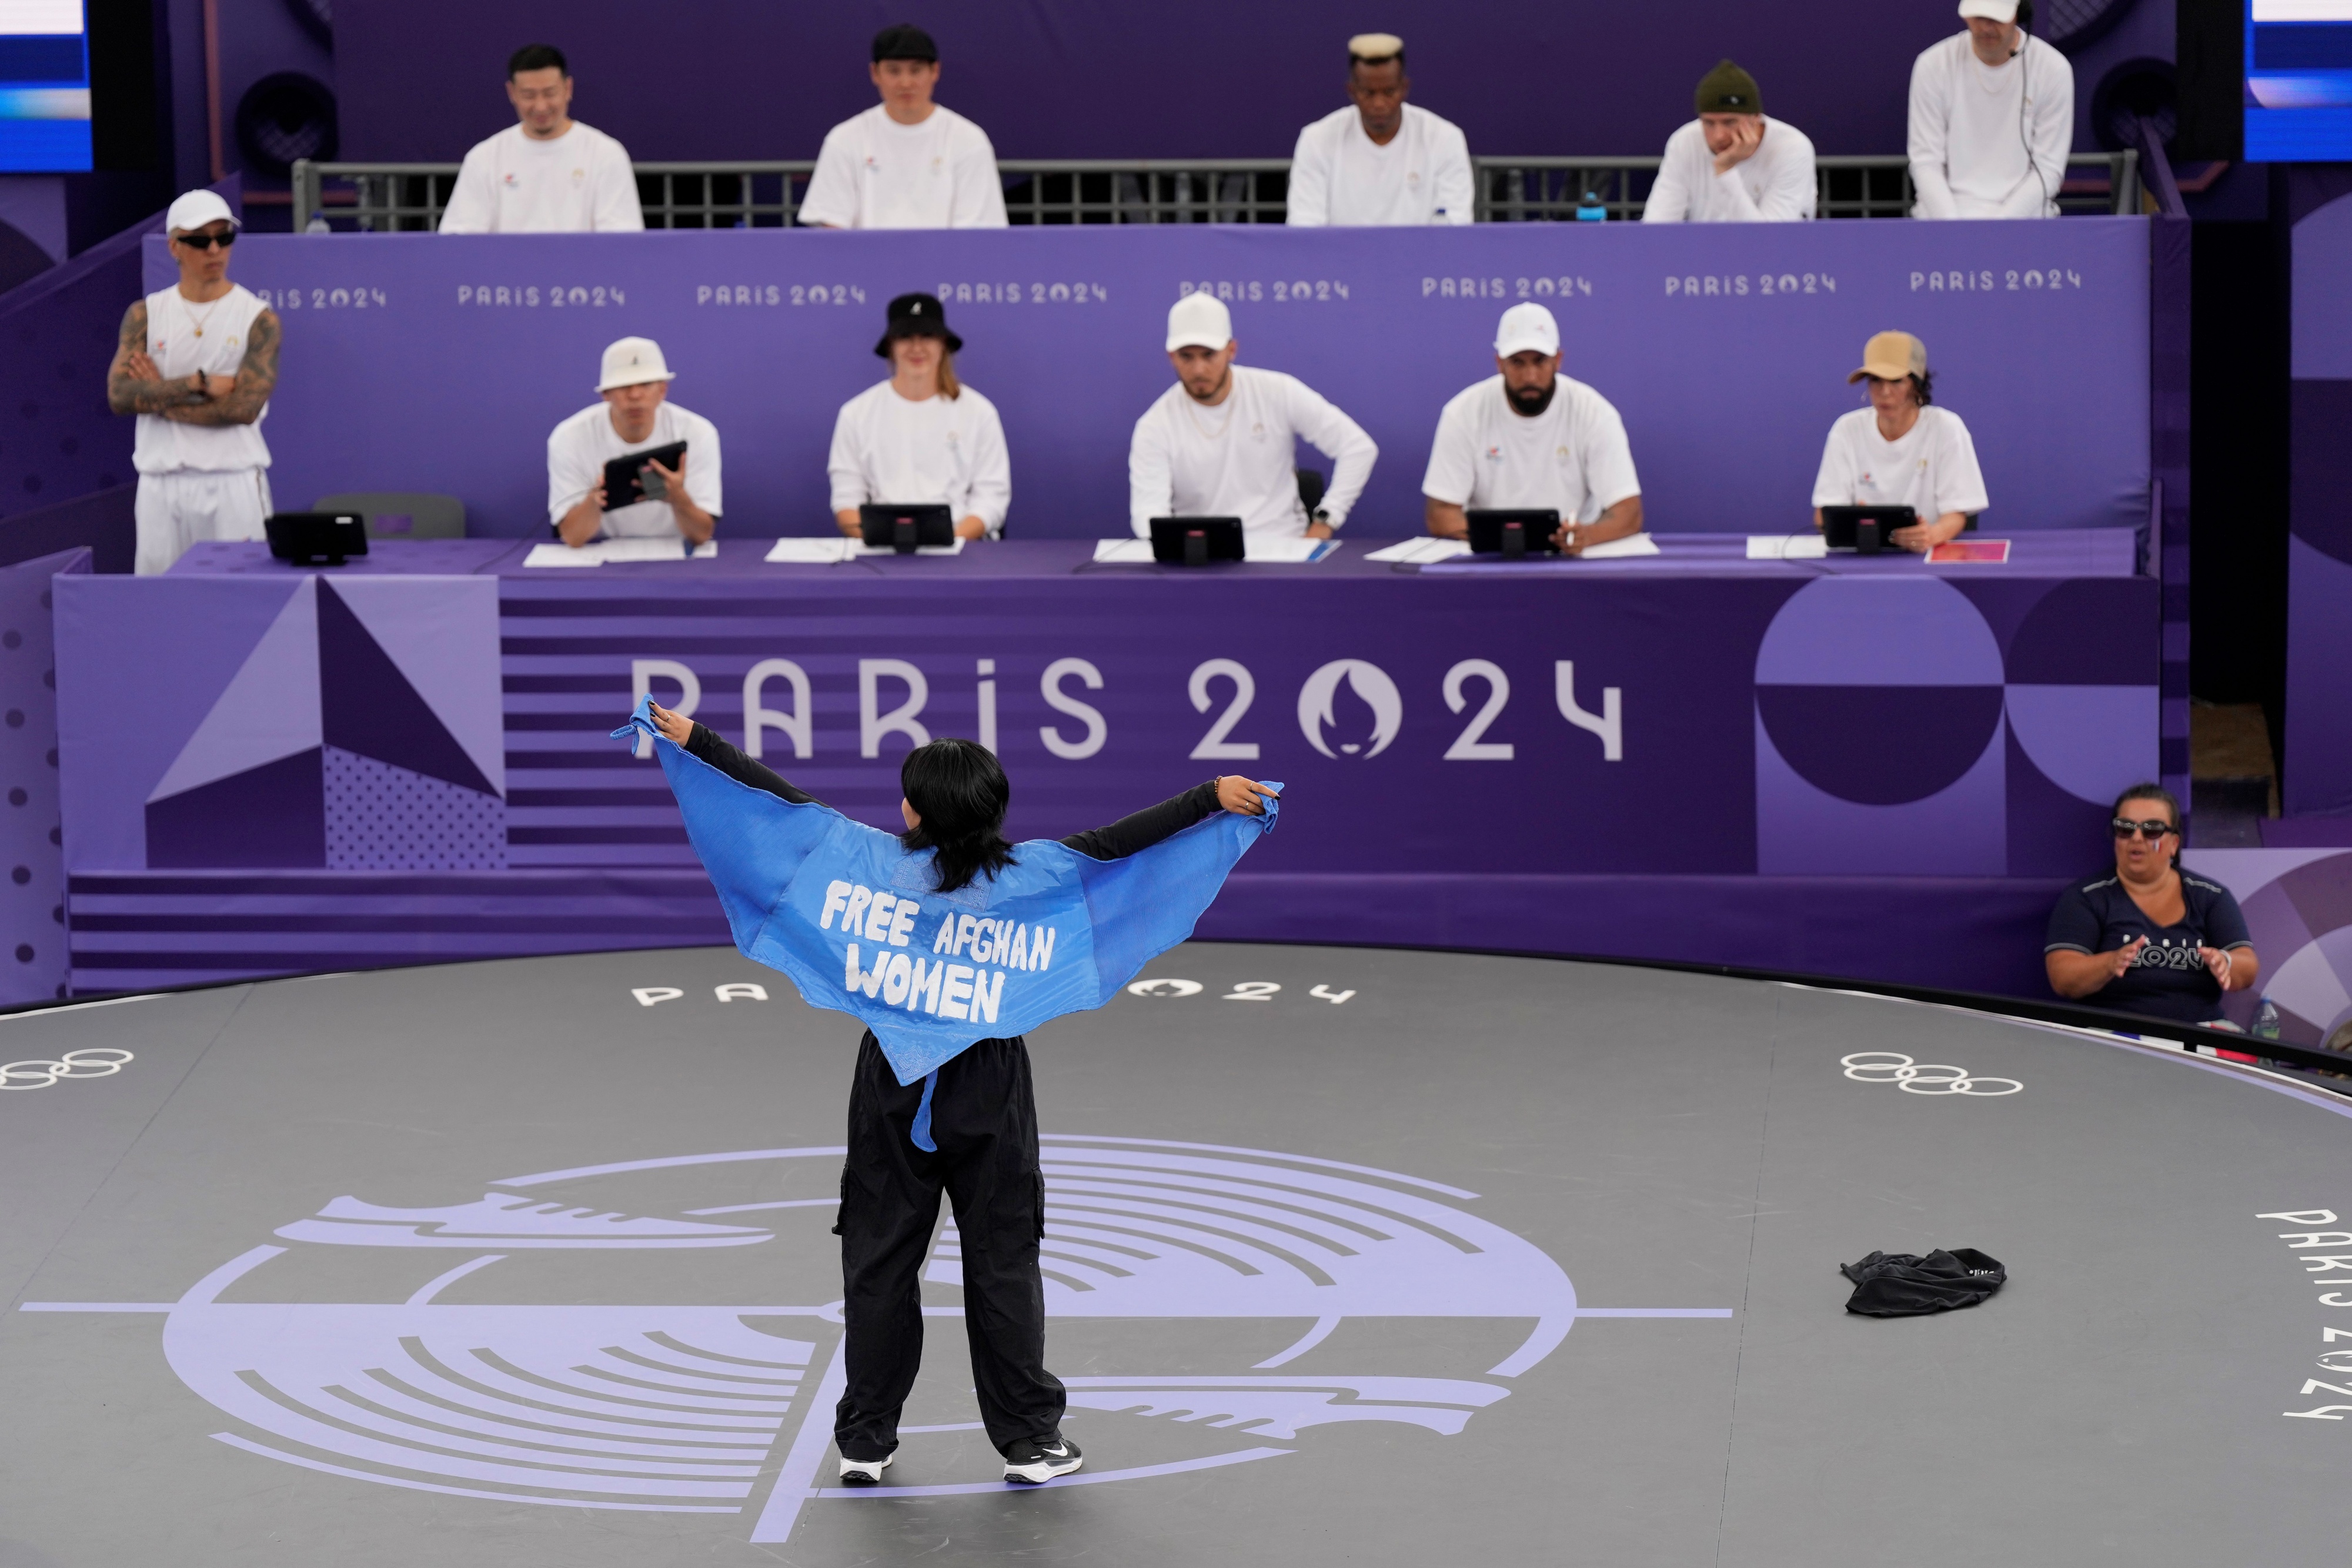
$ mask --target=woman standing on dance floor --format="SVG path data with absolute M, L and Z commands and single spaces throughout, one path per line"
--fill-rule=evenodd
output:
M 1102 829 L 1014 847 L 1001 833 L 1011 791 L 997 758 L 971 740 L 939 739 L 913 749 L 902 766 L 904 833 L 894 837 L 843 818 L 701 725 L 648 702 L 640 719 L 676 748 L 662 759 L 745 953 L 790 975 L 809 1001 L 868 1018 L 853 1081 L 838 1231 L 843 1239 L 845 1386 L 835 1425 L 843 1483 L 877 1484 L 898 1445 L 898 1424 L 919 1363 L 923 1327 L 919 1276 L 945 1191 L 961 1237 L 967 1331 L 981 1414 L 1010 1481 L 1038 1483 L 1081 1468 L 1080 1451 L 1060 1433 L 1065 1387 L 1044 1365 L 1043 1188 L 1031 1069 L 1023 1036 L 966 1040 L 941 1018 L 1034 1022 L 1107 999 L 1150 957 L 1183 938 L 1239 853 L 1272 825 L 1276 789 L 1236 776 L 1210 780 Z M 867 973 L 857 945 L 846 947 L 846 981 L 819 932 L 880 942 Z M 697 764 L 810 813 L 783 813 L 706 774 Z M 909 956 L 927 946 L 942 962 Z M 926 1048 L 915 1031 L 942 1036 Z

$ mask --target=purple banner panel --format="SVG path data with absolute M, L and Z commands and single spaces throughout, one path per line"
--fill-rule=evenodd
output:
M 2340 848 L 2323 848 L 2196 851 L 2184 857 L 2190 869 L 2228 885 L 2244 911 L 2262 968 L 2260 987 L 2226 998 L 2224 1010 L 2242 1027 L 2251 1025 L 2265 996 L 2280 1009 L 2281 1038 L 2293 1044 L 2352 1051 L 2352 852 Z
M 2023 972 L 2001 943 L 1937 951 L 1837 918 L 1796 934 L 1788 915 L 1833 906 L 1842 888 L 1908 887 L 1939 930 L 1969 933 L 1996 907 L 2018 953 L 2040 951 L 2021 915 L 2100 852 L 2107 801 L 2156 766 L 2158 585 L 2131 573 L 2128 535 L 2025 535 L 2008 567 L 1930 568 L 1913 559 L 1748 562 L 1736 541 L 1668 536 L 1657 559 L 1541 569 L 1390 570 L 1351 548 L 1318 566 L 1199 570 L 1095 567 L 1083 545 L 1013 541 L 946 559 L 772 567 L 743 549 L 704 561 L 538 571 L 492 540 L 406 547 L 442 575 L 403 575 L 396 546 L 352 573 L 298 573 L 246 547 L 210 547 L 163 579 L 67 581 L 58 610 L 78 988 L 221 973 L 679 940 L 713 915 L 658 768 L 606 735 L 643 691 L 682 708 L 861 821 L 895 821 L 899 759 L 924 738 L 969 734 L 1000 751 L 1014 781 L 1012 837 L 1056 836 L 1108 821 L 1219 772 L 1284 780 L 1290 809 L 1210 934 L 1503 946 L 1794 966 L 1957 985 Z
M 546 529 L 545 440 L 557 423 L 591 402 L 601 348 L 630 333 L 661 341 L 677 402 L 715 421 L 726 455 L 723 538 L 830 531 L 825 458 L 838 407 L 885 373 L 874 351 L 890 297 L 936 290 L 963 340 L 958 372 L 1002 412 L 1013 470 L 1012 538 L 1100 538 L 1129 531 L 1127 456 L 1133 423 L 1169 385 L 1164 313 L 1183 292 L 1206 287 L 1231 300 L 1244 363 L 1296 373 L 1361 423 L 1381 452 L 1351 531 L 1395 537 L 1422 528 L 1421 485 L 1441 406 L 1495 370 L 1491 346 L 1500 312 L 1522 298 L 1547 304 L 1562 325 L 1565 373 L 1596 386 L 1623 413 L 1652 526 L 1670 532 L 1803 529 L 1828 426 L 1861 399 L 1845 380 L 1870 333 L 1901 327 L 1927 342 L 1938 400 L 1969 423 L 1991 496 L 1987 531 L 2146 525 L 2149 493 L 2149 229 L 2144 218 L 1997 224 L 1823 223 L 1783 225 L 1495 225 L 1441 231 L 1113 225 L 939 233 L 688 232 L 583 236 L 257 235 L 239 246 L 235 276 L 272 301 L 286 323 L 281 382 L 266 425 L 281 506 L 346 491 L 434 491 L 461 498 L 472 534 L 519 537 Z M 169 280 L 159 240 L 148 251 L 151 288 Z
M 53 583 L 59 573 L 88 573 L 90 552 L 76 549 L 0 569 L 0 692 L 5 692 L 5 711 L 0 711 L 0 864 L 8 879 L 0 884 L 0 1005 L 45 1001 L 64 995 L 68 975 L 59 801 L 56 683 L 52 631 Z
M 2345 437 L 2352 412 L 2352 195 L 2320 205 L 2295 223 L 2293 234 L 2293 282 L 2290 518 L 2286 709 L 2283 788 L 2284 804 L 2290 814 L 2352 811 L 2352 446 Z

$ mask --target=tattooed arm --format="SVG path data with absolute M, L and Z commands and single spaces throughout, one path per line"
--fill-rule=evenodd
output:
M 255 423 L 274 390 L 278 373 L 280 323 L 275 312 L 266 308 L 255 317 L 247 331 L 247 350 L 236 376 L 224 387 L 222 378 L 206 378 L 214 395 L 203 404 L 173 408 L 164 416 L 179 423 L 212 426 Z
M 108 371 L 107 389 L 110 408 L 118 414 L 161 413 L 203 402 L 207 398 L 201 373 L 165 382 L 145 351 L 148 319 L 144 299 L 131 305 L 121 325 L 118 348 Z

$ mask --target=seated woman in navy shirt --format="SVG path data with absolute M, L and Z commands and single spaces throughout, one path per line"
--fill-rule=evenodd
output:
M 2221 995 L 2254 985 L 2260 967 L 2242 911 L 2227 888 L 2179 870 L 2179 803 L 2168 791 L 2151 783 L 2127 789 L 2114 807 L 2115 869 L 2075 885 L 2062 895 L 2049 921 L 2044 965 L 2056 994 L 2105 1008 L 2197 1023 L 2220 1021 Z

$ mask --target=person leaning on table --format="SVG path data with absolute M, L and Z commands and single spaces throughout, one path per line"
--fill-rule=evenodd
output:
M 1165 348 L 1178 381 L 1135 423 L 1129 453 L 1130 522 L 1137 538 L 1150 538 L 1151 518 L 1161 517 L 1238 517 L 1247 538 L 1328 539 L 1342 526 L 1370 477 L 1379 448 L 1360 425 L 1295 376 L 1234 364 L 1238 348 L 1228 307 L 1209 293 L 1195 292 L 1181 298 L 1170 310 Z M 1311 517 L 1299 492 L 1295 443 L 1302 438 L 1335 462 L 1332 478 Z
M 1906 332 L 1888 331 L 1874 335 L 1865 345 L 1863 365 L 1847 377 L 1849 384 L 1867 379 L 1869 405 L 1843 415 L 1832 425 L 1813 490 L 1814 526 L 1822 527 L 1822 507 L 1830 506 L 1910 506 L 1919 521 L 1895 531 L 1890 539 L 1899 549 L 1925 552 L 1963 532 L 1969 517 L 1990 505 L 1970 434 L 1958 414 L 1932 403 L 1932 380 L 1923 342 Z
M 832 507 L 843 535 L 859 536 L 862 504 L 946 505 L 961 538 L 1001 538 L 1011 495 L 1009 455 L 1000 417 L 992 402 L 956 376 L 952 358 L 964 345 L 947 325 L 940 300 L 931 294 L 913 293 L 894 298 L 887 308 L 886 329 L 874 352 L 890 361 L 891 376 L 845 402 L 838 413 L 828 459 Z
M 1696 117 L 1671 134 L 1643 214 L 1643 223 L 1796 221 L 1814 217 L 1818 196 L 1813 144 L 1801 131 L 1763 114 L 1759 86 L 1748 72 L 1727 57 L 1703 78 L 1695 92 Z
M 2060 997 L 2121 1010 L 2197 1023 L 2219 1022 L 2223 994 L 2253 987 L 2261 970 L 2242 912 L 2227 888 L 2179 869 L 2179 814 L 2176 798 L 2154 783 L 2126 789 L 2113 808 L 2114 868 L 2066 890 L 2053 910 L 2048 927 L 2045 965 L 2051 987 Z
M 667 400 L 669 372 L 658 344 L 646 338 L 618 340 L 604 350 L 597 388 L 602 401 L 562 421 L 548 437 L 549 514 L 558 538 L 576 549 L 604 538 L 681 537 L 691 547 L 710 539 L 722 509 L 719 436 L 710 421 Z M 654 480 L 667 494 L 651 498 L 656 483 L 646 483 L 648 498 L 604 510 L 604 465 L 612 459 L 677 442 L 687 444 L 674 469 L 649 458 L 641 471 L 641 480 Z
M 1440 416 L 1423 486 L 1427 527 L 1433 536 L 1460 539 L 1467 537 L 1466 507 L 1549 509 L 1562 519 L 1553 540 L 1566 553 L 1640 533 L 1644 526 L 1640 489 L 1622 420 L 1613 406 L 1595 389 L 1558 373 L 1560 359 L 1558 324 L 1547 307 L 1528 301 L 1509 308 L 1500 319 L 1494 347 L 1498 373 L 1466 389 L 1448 402 Z

